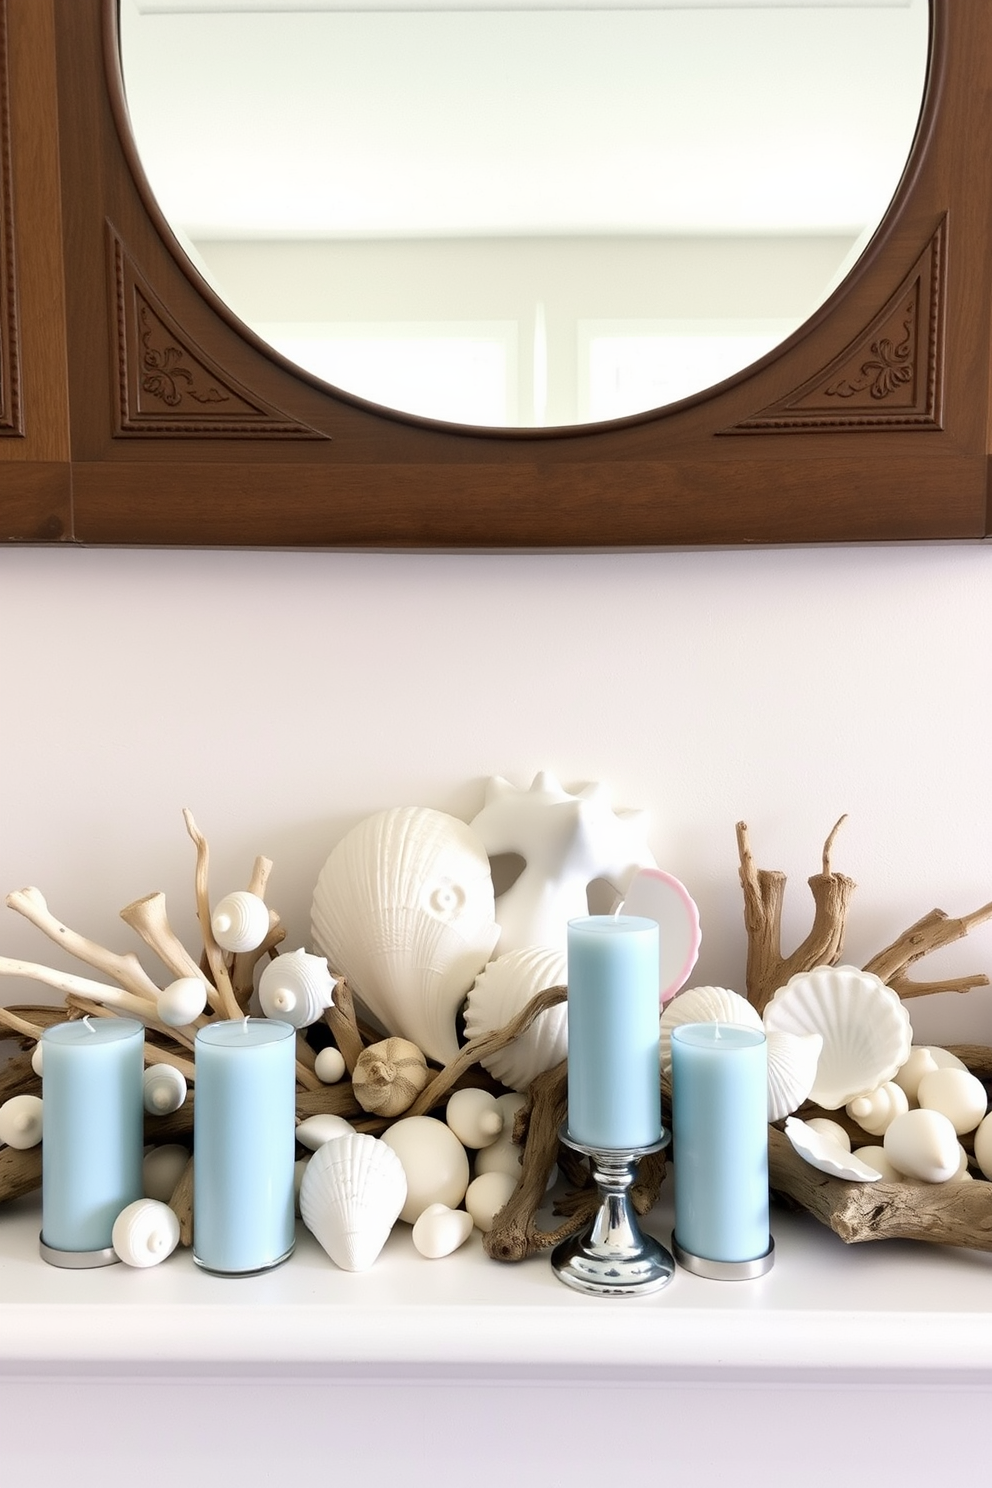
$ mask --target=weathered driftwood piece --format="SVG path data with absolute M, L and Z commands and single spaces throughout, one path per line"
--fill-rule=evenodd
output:
M 169 1206 L 179 1219 L 180 1229 L 180 1244 L 185 1247 L 191 1246 L 193 1238 L 193 1203 L 194 1161 L 191 1155 L 169 1200 Z
M 0 956 L 0 975 L 21 977 L 43 983 L 66 995 L 76 994 L 106 1003 L 122 1013 L 143 1019 L 155 1015 L 156 1004 L 146 997 L 139 997 L 122 989 L 84 977 L 39 964 Z
M 247 1010 L 254 988 L 254 973 L 256 965 L 266 956 L 274 953 L 275 947 L 285 939 L 285 931 L 276 911 L 269 909 L 269 930 L 259 946 L 251 951 L 235 953 L 230 962 L 230 977 L 236 999 L 242 1010 Z M 269 877 L 273 866 L 270 859 L 260 855 L 255 860 L 247 887 L 248 891 L 264 900 Z
M 16 1095 L 25 1094 L 41 1095 L 41 1080 L 35 1073 L 31 1064 L 31 1055 L 29 1051 L 20 1050 L 15 1054 L 9 1057 L 0 1066 L 0 1104 Z
M 56 919 L 49 911 L 44 896 L 37 888 L 29 887 L 9 894 L 6 899 L 7 906 L 21 914 L 69 954 L 109 976 L 134 997 L 156 1004 L 159 989 L 147 974 L 134 953 L 117 954 L 73 931 Z
M 236 1019 L 243 1014 L 234 993 L 223 951 L 215 940 L 211 926 L 209 895 L 209 845 L 199 830 L 189 809 L 184 807 L 183 814 L 187 830 L 196 850 L 196 865 L 194 879 L 197 912 L 204 946 L 204 952 L 214 986 L 208 990 L 208 1003 L 226 1019 Z
M 165 894 L 156 891 L 124 907 L 120 912 L 120 917 L 155 953 L 174 978 L 200 977 L 199 967 L 172 929 L 167 916 Z
M 349 1076 L 353 1073 L 355 1066 L 365 1047 L 365 1042 L 359 1029 L 354 1007 L 353 994 L 345 978 L 339 978 L 334 986 L 333 1005 L 324 1011 L 324 1019 L 344 1060 Z
M 972 928 L 992 918 L 992 901 L 967 916 L 951 918 L 942 909 L 934 909 L 911 926 L 894 942 L 869 960 L 864 969 L 875 973 L 904 999 L 944 991 L 966 991 L 989 984 L 989 977 L 981 973 L 963 977 L 929 982 L 917 982 L 903 975 L 907 967 L 931 952 L 966 936 Z
M 0 1202 L 16 1198 L 33 1191 L 41 1185 L 41 1145 L 28 1149 L 18 1149 L 10 1147 L 0 1147 Z

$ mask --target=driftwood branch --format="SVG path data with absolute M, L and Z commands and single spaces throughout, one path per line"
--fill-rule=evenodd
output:
M 187 830 L 196 850 L 196 864 L 194 881 L 197 911 L 204 945 L 204 951 L 213 982 L 213 989 L 208 990 L 209 1003 L 227 1019 L 236 1019 L 243 1015 L 234 993 L 223 952 L 214 937 L 211 926 L 209 895 L 209 847 L 206 839 L 199 830 L 189 809 L 185 807 L 183 814 Z
M 6 899 L 6 905 L 22 915 L 71 955 L 107 975 L 135 997 L 156 1003 L 159 989 L 145 971 L 136 955 L 129 953 L 119 955 L 73 931 L 56 919 L 49 911 L 44 897 L 38 889 L 30 887 L 10 893 Z
M 339 978 L 335 984 L 333 995 L 333 1005 L 324 1010 L 324 1022 L 333 1035 L 337 1047 L 343 1058 L 349 1075 L 353 1074 L 355 1066 L 365 1047 L 365 1043 L 358 1026 L 351 989 L 345 978 Z
M 879 952 L 866 963 L 865 970 L 873 972 L 905 998 L 940 991 L 966 991 L 989 984 L 989 978 L 983 974 L 925 984 L 915 982 L 904 975 L 907 968 L 923 957 L 966 936 L 970 930 L 992 918 L 992 901 L 968 915 L 952 918 L 940 909 L 934 909 L 907 929 L 890 945 Z

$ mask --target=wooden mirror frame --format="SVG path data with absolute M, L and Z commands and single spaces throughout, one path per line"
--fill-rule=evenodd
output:
M 987 0 L 932 0 L 929 81 L 917 140 L 894 202 L 864 256 L 831 299 L 780 348 L 716 389 L 649 415 L 578 429 L 474 431 L 395 414 L 332 391 L 266 348 L 210 292 L 177 248 L 144 183 L 127 126 L 116 63 L 116 0 L 0 0 L 0 535 L 9 540 L 92 544 L 279 547 L 568 548 L 980 538 L 988 534 L 992 293 L 992 4 Z

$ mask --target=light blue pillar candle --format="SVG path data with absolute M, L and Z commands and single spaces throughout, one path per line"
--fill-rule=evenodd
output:
M 296 1030 L 286 1022 L 247 1018 L 207 1024 L 196 1032 L 195 1049 L 193 1257 L 204 1269 L 227 1274 L 251 1273 L 274 1266 L 291 1254 L 294 1244 L 295 1068 Z
M 676 1245 L 691 1256 L 714 1262 L 739 1264 L 756 1260 L 769 1252 L 769 1231 L 767 1055 L 765 1037 L 760 1030 L 716 1022 L 684 1025 L 672 1030 L 672 1114 Z
M 653 1146 L 661 1137 L 659 1041 L 659 979 L 658 926 L 655 921 L 635 916 L 592 916 L 569 922 L 567 935 L 568 1029 L 568 1133 L 575 1142 L 594 1149 L 624 1151 Z
M 41 1240 L 43 1257 L 55 1264 L 75 1266 L 102 1264 L 114 1258 L 111 1249 L 113 1224 L 123 1208 L 142 1196 L 144 1027 L 134 1019 L 89 1017 L 48 1027 L 43 1033 L 42 1180 L 43 1219 Z

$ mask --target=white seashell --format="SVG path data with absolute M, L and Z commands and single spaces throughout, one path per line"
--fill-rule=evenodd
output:
M 295 1127 L 295 1138 L 299 1144 L 313 1151 L 317 1150 L 327 1142 L 341 1136 L 350 1135 L 355 1129 L 344 1117 L 328 1113 L 323 1113 L 306 1118 Z
M 811 1117 L 806 1120 L 807 1126 L 821 1135 L 840 1145 L 845 1151 L 852 1151 L 852 1145 L 850 1137 L 845 1128 L 835 1121 L 822 1117 Z
M 684 990 L 671 999 L 665 1006 L 660 1018 L 660 1053 L 662 1069 L 667 1072 L 671 1067 L 671 1033 L 673 1028 L 691 1023 L 720 1022 L 750 1027 L 762 1031 L 763 1027 L 761 1017 L 747 999 L 732 991 L 721 987 L 704 986 Z
M 657 868 L 641 868 L 634 875 L 620 907 L 624 914 L 654 919 L 659 925 L 659 981 L 661 1002 L 666 1002 L 685 984 L 697 961 L 701 943 L 701 935 L 698 908 L 683 884 L 671 875 Z
M 942 1183 L 955 1176 L 959 1170 L 961 1149 L 952 1123 L 940 1112 L 916 1108 L 896 1117 L 886 1130 L 883 1140 L 884 1150 L 893 1166 L 908 1178 L 919 1178 L 931 1183 Z
M 986 1179 L 992 1179 L 992 1115 L 987 1115 L 976 1130 L 974 1138 L 974 1154 L 976 1162 Z
M 406 1200 L 407 1185 L 403 1167 L 394 1151 L 378 1138 L 355 1132 L 323 1144 L 309 1160 L 300 1185 L 300 1216 L 333 1261 L 344 1270 L 355 1272 L 369 1269 L 377 1258 Z
M 829 1136 L 824 1136 L 799 1118 L 789 1116 L 785 1123 L 785 1133 L 797 1153 L 815 1168 L 828 1174 L 850 1181 L 873 1182 L 881 1178 L 881 1173 L 860 1159 Z
M 228 894 L 218 902 L 211 915 L 211 928 L 215 940 L 222 949 L 231 952 L 244 952 L 256 949 L 268 935 L 270 921 L 269 910 L 263 899 L 247 890 L 240 890 Z
M 445 1121 L 464 1146 L 473 1149 L 482 1149 L 490 1146 L 500 1137 L 504 1127 L 504 1117 L 495 1097 L 488 1091 L 470 1087 L 454 1092 L 449 1099 L 445 1111 Z
M 795 1111 L 807 1098 L 813 1086 L 822 1045 L 822 1037 L 817 1034 L 798 1035 L 787 1033 L 775 1033 L 767 1036 L 768 1092 L 768 1118 L 771 1122 L 779 1120 Z
M 259 979 L 258 996 L 265 1017 L 287 1022 L 297 1029 L 308 1027 L 319 1019 L 325 1010 L 332 1005 L 335 979 L 330 973 L 325 957 L 311 954 L 301 948 L 296 951 L 277 956 L 266 965 Z
M 498 936 L 492 879 L 485 850 L 479 838 L 465 823 L 437 810 L 412 807 L 384 811 L 362 821 L 341 840 L 324 865 L 315 888 L 312 909 L 312 933 L 315 946 L 348 981 L 369 1012 L 390 1033 L 410 1039 L 430 1057 L 446 1064 L 459 1052 L 455 1020 L 468 989 L 493 952 Z
M 441 1258 L 451 1254 L 469 1239 L 474 1227 L 472 1216 L 465 1210 L 456 1210 L 439 1202 L 428 1206 L 414 1223 L 412 1233 L 414 1246 L 423 1257 L 430 1259 Z
M 904 1113 L 909 1109 L 908 1095 L 895 1081 L 886 1081 L 875 1090 L 846 1103 L 846 1113 L 869 1135 L 882 1136 L 895 1117 Z
M 43 1046 L 41 1040 L 39 1040 L 32 1051 L 30 1061 L 33 1072 L 40 1078 L 43 1076 Z
M 882 1145 L 865 1145 L 854 1149 L 854 1156 L 870 1167 L 878 1171 L 883 1182 L 904 1182 L 904 1175 L 893 1166 Z
M 142 1198 L 131 1203 L 119 1214 L 112 1228 L 112 1246 L 120 1260 L 133 1267 L 145 1268 L 158 1264 L 171 1254 L 179 1242 L 180 1226 L 178 1217 L 165 1203 L 149 1198 Z
M 11 1148 L 26 1150 L 38 1145 L 42 1139 L 43 1106 L 41 1097 L 24 1094 L 11 1097 L 0 1106 L 0 1141 Z
M 565 984 L 567 975 L 567 956 L 564 950 L 530 946 L 496 957 L 482 970 L 468 994 L 464 1011 L 466 1033 L 469 1040 L 502 1027 L 521 1012 L 536 994 L 549 988 Z M 504 1048 L 484 1058 L 481 1063 L 498 1080 L 513 1090 L 526 1091 L 537 1075 L 552 1068 L 567 1057 L 567 1003 L 563 1002 L 540 1014 L 525 1031 Z
M 494 1171 L 476 1176 L 469 1185 L 465 1195 L 465 1208 L 472 1218 L 476 1228 L 485 1233 L 491 1230 L 496 1216 L 509 1200 L 517 1186 L 517 1178 L 504 1172 Z
M 408 1039 L 391 1037 L 364 1048 L 357 1060 L 352 1075 L 352 1088 L 355 1099 L 365 1111 L 388 1118 L 397 1116 L 408 1110 L 427 1085 L 430 1075 L 425 1058 L 421 1050 Z
M 516 1114 L 526 1103 L 526 1096 L 512 1092 L 497 1098 L 496 1104 L 503 1118 L 503 1130 L 495 1142 L 477 1152 L 474 1161 L 474 1171 L 477 1176 L 488 1172 L 497 1171 L 505 1173 L 517 1180 L 520 1176 L 523 1148 L 512 1141 Z
M 332 1045 L 328 1045 L 316 1053 L 314 1069 L 317 1076 L 324 1084 L 333 1084 L 339 1082 L 343 1077 L 346 1071 L 346 1064 L 344 1058 L 339 1049 Z
M 428 1205 L 439 1201 L 455 1209 L 464 1197 L 469 1181 L 469 1164 L 465 1149 L 448 1126 L 436 1118 L 425 1116 L 403 1117 L 387 1129 L 381 1138 L 399 1157 L 406 1175 L 408 1192 L 399 1217 L 412 1225 Z
M 169 1026 L 181 1027 L 193 1023 L 204 1011 L 207 998 L 207 985 L 202 979 L 195 977 L 185 977 L 176 980 L 160 991 L 157 1000 L 157 1011 L 159 1020 Z
M 189 1150 L 181 1144 L 169 1143 L 152 1148 L 144 1157 L 142 1166 L 143 1180 L 143 1192 L 145 1197 L 163 1202 L 168 1202 L 185 1170 L 190 1156 Z
M 143 1100 L 145 1111 L 157 1115 L 165 1115 L 180 1109 L 186 1100 L 187 1092 L 187 1082 L 180 1070 L 166 1063 L 156 1063 L 145 1069 L 143 1077 Z
M 297 1217 L 300 1217 L 300 1193 L 303 1177 L 310 1159 L 310 1153 L 294 1162 L 294 1211 Z
M 910 1051 L 908 1058 L 892 1078 L 896 1082 L 907 1096 L 910 1107 L 918 1105 L 917 1093 L 920 1081 L 924 1074 L 936 1070 L 938 1066 L 929 1047 L 923 1046 L 913 1046 Z
M 918 1098 L 920 1107 L 939 1111 L 949 1119 L 958 1135 L 973 1131 L 978 1127 L 987 1113 L 988 1103 L 985 1087 L 978 1078 L 965 1069 L 946 1066 L 923 1074 L 918 1087 Z
M 851 966 L 821 967 L 797 975 L 775 993 L 764 1010 L 765 1032 L 819 1033 L 824 1041 L 810 1098 L 825 1109 L 837 1109 L 891 1079 L 909 1056 L 912 1035 L 909 1017 L 896 993 L 876 976 Z

